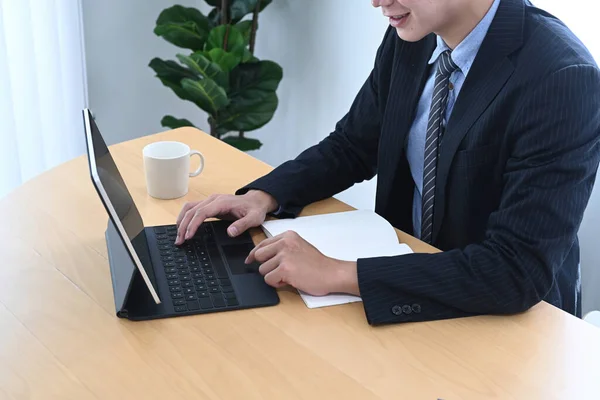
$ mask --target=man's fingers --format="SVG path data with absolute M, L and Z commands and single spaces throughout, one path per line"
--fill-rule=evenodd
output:
M 278 267 L 280 262 L 280 257 L 274 257 L 261 264 L 258 270 L 259 273 L 263 276 L 265 276 Z
M 246 265 L 256 261 L 255 254 L 255 253 L 261 249 L 274 243 L 282 239 L 282 235 L 277 235 L 277 236 L 264 240 L 252 249 L 245 261 Z
M 262 264 L 275 257 L 280 253 L 283 249 L 285 245 L 284 241 L 279 240 L 275 242 L 261 248 L 256 251 L 253 255 L 254 261 L 258 262 Z
M 183 243 L 184 239 L 188 226 L 194 215 L 195 210 L 199 208 L 204 207 L 214 201 L 218 196 L 216 195 L 212 195 L 203 201 L 199 202 L 189 202 L 184 205 L 177 219 L 178 236 L 175 242 L 178 245 Z
M 255 212 L 251 212 L 244 217 L 234 222 L 229 226 L 228 230 L 228 234 L 232 237 L 236 237 L 250 228 L 258 226 L 265 220 L 260 218 L 260 214 Z
M 195 234 L 200 225 L 208 218 L 212 218 L 224 213 L 228 211 L 228 206 L 219 201 L 214 201 L 207 205 L 207 206 L 196 209 L 193 217 L 189 224 L 185 233 L 185 240 L 191 239 Z
M 275 269 L 265 275 L 264 279 L 267 284 L 275 288 L 279 288 L 285 286 L 286 284 L 283 278 L 283 272 L 281 268 L 275 268 Z
M 179 227 L 184 218 L 186 213 L 200 203 L 190 202 L 186 202 L 188 203 L 185 203 L 180 212 L 177 218 L 176 224 L 178 228 Z

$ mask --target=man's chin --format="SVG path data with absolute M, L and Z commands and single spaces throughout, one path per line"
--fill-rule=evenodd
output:
M 397 35 L 403 40 L 409 42 L 417 42 L 423 39 L 426 35 L 422 34 L 413 30 L 409 30 L 405 28 L 396 28 Z

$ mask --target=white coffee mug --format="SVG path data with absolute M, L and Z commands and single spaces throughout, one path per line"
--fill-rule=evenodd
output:
M 162 199 L 173 199 L 185 196 L 188 192 L 188 184 L 189 178 L 198 176 L 202 172 L 205 162 L 204 157 L 199 151 L 191 150 L 189 146 L 183 143 L 171 141 L 164 141 L 152 143 L 144 147 L 143 153 L 147 190 L 149 195 L 155 198 Z M 200 167 L 195 171 L 190 174 L 190 158 L 194 155 L 200 156 Z

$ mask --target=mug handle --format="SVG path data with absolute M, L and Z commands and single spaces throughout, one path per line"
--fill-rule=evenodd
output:
M 200 157 L 200 165 L 197 170 L 189 174 L 189 177 L 195 177 L 199 175 L 203 170 L 204 169 L 205 161 L 204 157 L 199 151 L 193 150 L 189 153 L 191 158 L 194 154 Z

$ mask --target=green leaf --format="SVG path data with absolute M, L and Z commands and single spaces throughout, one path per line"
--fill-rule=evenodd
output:
M 201 50 L 205 43 L 212 25 L 209 19 L 202 14 L 201 12 L 194 8 L 187 8 L 179 5 L 175 5 L 162 11 L 156 22 L 155 34 L 162 37 L 169 42 L 179 47 L 195 50 Z
M 247 45 L 249 44 L 252 28 L 252 20 L 247 20 L 239 22 L 235 25 L 236 29 L 241 33 L 244 39 L 245 44 Z
M 235 26 L 229 25 L 221 25 L 212 29 L 209 34 L 208 37 L 205 50 L 208 51 L 215 48 L 220 48 L 230 52 L 235 52 L 243 50 L 246 45 L 246 43 L 242 34 Z M 225 39 L 227 39 L 226 48 L 225 45 Z
M 222 140 L 232 146 L 242 151 L 257 150 L 261 148 L 262 144 L 259 140 L 251 138 L 235 136 L 230 136 L 223 139 Z
M 227 90 L 229 78 L 228 74 L 224 72 L 218 64 L 212 62 L 206 58 L 202 52 L 197 52 L 187 56 L 179 54 L 176 56 L 181 62 L 190 68 L 190 69 L 203 77 L 211 79 Z
M 216 114 L 219 110 L 228 105 L 229 101 L 224 89 L 216 84 L 212 79 L 206 78 L 199 81 L 186 78 L 182 80 L 181 84 L 183 88 L 188 96 L 187 99 L 192 101 L 202 109 L 210 114 Z
M 230 104 L 218 113 L 217 126 L 218 130 L 237 131 L 249 131 L 257 129 L 263 126 L 271 120 L 278 105 L 278 100 L 275 92 L 268 92 L 260 98 L 246 98 L 240 97 L 230 99 Z
M 238 96 L 245 97 L 256 97 L 261 95 L 255 92 L 272 92 L 276 91 L 283 76 L 282 68 L 275 62 L 265 60 L 254 63 L 241 64 L 231 72 L 230 79 L 230 97 L 234 97 Z
M 193 79 L 197 79 L 197 76 L 190 70 L 173 61 L 165 61 L 159 58 L 154 58 L 148 65 L 155 71 L 156 75 L 164 85 L 170 88 L 175 92 L 177 96 L 187 101 L 187 94 L 181 86 L 181 81 L 186 78 Z
M 194 127 L 193 123 L 186 119 L 178 119 L 172 116 L 168 115 L 161 120 L 161 126 L 166 127 L 168 127 L 172 129 L 176 129 L 182 127 Z
M 207 53 L 212 61 L 220 66 L 223 71 L 228 72 L 232 70 L 241 62 L 241 58 L 232 53 L 227 52 L 222 49 L 218 48 L 214 48 Z

